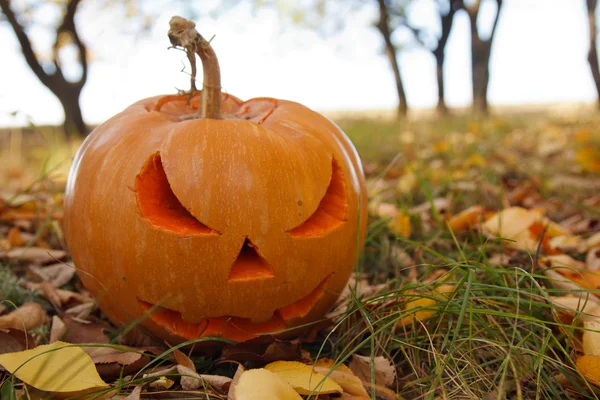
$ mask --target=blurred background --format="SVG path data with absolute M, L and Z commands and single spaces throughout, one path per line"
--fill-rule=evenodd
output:
M 418 110 L 474 107 L 476 111 L 485 112 L 488 101 L 491 107 L 511 105 L 590 104 L 598 97 L 593 77 L 598 75 L 597 52 L 587 53 L 596 41 L 595 0 L 217 0 L 196 2 L 149 0 L 114 1 L 110 0 L 1 0 L 0 51 L 3 60 L 0 78 L 0 126 L 61 125 L 66 113 L 74 130 L 83 130 L 79 115 L 88 126 L 100 123 L 140 98 L 187 89 L 189 68 L 183 52 L 168 49 L 167 28 L 171 15 L 179 15 L 195 20 L 201 33 L 211 40 L 221 62 L 224 90 L 244 99 L 266 96 L 295 100 L 317 110 L 328 111 Z
M 54 141 L 70 137 L 73 145 L 52 149 L 51 158 L 67 158 L 91 129 L 139 99 L 189 88 L 189 65 L 183 52 L 169 48 L 167 33 L 170 16 L 179 15 L 196 21 L 198 30 L 211 42 L 221 62 L 223 90 L 242 99 L 265 96 L 293 100 L 324 113 L 341 123 L 349 118 L 394 121 L 394 132 L 407 129 L 408 122 L 425 118 L 482 118 L 510 113 L 542 112 L 550 115 L 591 113 L 597 108 L 600 79 L 597 50 L 596 0 L 206 0 L 202 1 L 130 0 L 0 0 L 0 53 L 3 65 L 0 80 L 0 141 L 3 161 L 22 155 L 23 142 L 42 135 L 44 140 L 36 142 L 44 158 Z M 350 134 L 354 142 L 368 139 Z M 32 137 L 23 137 L 22 132 L 36 132 Z

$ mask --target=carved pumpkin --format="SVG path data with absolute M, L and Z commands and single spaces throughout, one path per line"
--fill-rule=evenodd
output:
M 284 330 L 322 318 L 346 284 L 356 262 L 365 233 L 366 201 L 363 176 L 356 151 L 341 130 L 326 118 L 297 103 L 269 98 L 254 99 L 244 102 L 232 96 L 222 95 L 221 118 L 180 119 L 199 108 L 199 97 L 167 96 L 141 100 L 96 128 L 80 148 L 69 175 L 65 204 L 65 234 L 82 282 L 93 293 L 105 314 L 118 325 L 138 320 L 154 335 L 174 342 L 206 336 L 218 336 L 244 341 L 263 333 Z

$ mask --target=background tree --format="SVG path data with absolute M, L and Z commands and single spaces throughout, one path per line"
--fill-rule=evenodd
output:
M 478 24 L 478 19 L 481 7 L 482 0 L 476 0 L 470 5 L 465 4 L 465 0 L 460 0 L 460 7 L 466 10 L 470 21 L 471 41 L 471 51 L 473 110 L 475 113 L 487 114 L 488 110 L 487 92 L 490 78 L 489 67 L 489 63 L 493 41 L 496 31 L 501 11 L 503 0 L 490 0 L 496 2 L 497 8 L 490 34 L 486 40 L 482 38 Z
M 597 32 L 596 11 L 598 0 L 586 0 L 589 28 L 589 47 L 587 59 L 591 70 L 598 96 L 597 103 L 597 107 L 600 108 L 600 68 L 598 59 L 597 44 Z
M 462 5 L 461 0 L 436 0 L 434 5 L 435 11 L 435 16 L 439 29 L 439 33 L 431 26 L 416 26 L 411 23 L 410 12 L 408 14 L 407 18 L 409 22 L 407 24 L 413 32 L 420 43 L 431 52 L 435 59 L 436 63 L 436 80 L 438 91 L 438 101 L 436 109 L 440 114 L 445 115 L 449 112 L 445 100 L 445 92 L 444 87 L 445 83 L 444 76 L 444 71 L 446 48 L 453 24 L 456 12 Z
M 396 89 L 398 100 L 397 112 L 399 117 L 403 117 L 407 115 L 408 109 L 407 99 L 400 67 L 398 60 L 398 49 L 394 44 L 392 40 L 392 35 L 395 29 L 404 23 L 404 15 L 407 4 L 410 0 L 404 0 L 394 4 L 389 0 L 377 0 L 379 8 L 379 19 L 375 25 L 382 36 L 384 43 L 385 52 L 390 64 L 394 76 Z M 390 9 L 393 9 L 393 14 L 394 18 L 390 15 Z
M 64 110 L 64 128 L 67 135 L 74 132 L 81 134 L 86 134 L 88 130 L 82 116 L 80 104 L 80 96 L 88 76 L 88 62 L 87 49 L 77 32 L 75 19 L 80 0 L 71 0 L 64 2 L 62 9 L 62 19 L 56 28 L 54 42 L 51 53 L 51 59 L 49 63 L 41 60 L 38 54 L 34 50 L 28 31 L 28 26 L 23 22 L 29 18 L 17 16 L 17 12 L 11 7 L 11 0 L 0 0 L 0 9 L 14 32 L 21 48 L 24 57 L 28 65 L 37 77 L 59 100 Z M 68 79 L 65 70 L 64 50 L 69 46 L 73 46 L 76 51 L 76 62 L 80 72 L 78 79 Z M 24 10 L 23 14 L 30 13 L 41 4 L 35 4 Z M 61 3 L 52 3 L 56 6 Z

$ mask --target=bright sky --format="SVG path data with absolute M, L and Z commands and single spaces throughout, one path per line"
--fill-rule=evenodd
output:
M 346 30 L 327 41 L 313 32 L 279 24 L 274 12 L 262 11 L 253 17 L 248 8 L 240 7 L 217 20 L 204 15 L 197 24 L 200 32 L 207 38 L 216 35 L 212 43 L 221 62 L 223 87 L 226 91 L 243 99 L 266 96 L 294 100 L 318 110 L 355 110 L 393 108 L 397 102 L 392 73 L 383 54 L 379 33 L 370 25 L 377 15 L 372 7 L 348 17 Z M 489 99 L 492 104 L 512 104 L 558 102 L 592 102 L 596 96 L 587 61 L 587 21 L 584 0 L 505 0 L 492 53 Z M 84 117 L 88 123 L 100 123 L 140 98 L 174 92 L 175 88 L 188 88 L 188 75 L 181 72 L 185 58 L 184 53 L 168 49 L 167 33 L 169 16 L 183 12 L 168 2 L 149 2 L 163 10 L 149 34 L 136 36 L 113 28 L 115 21 L 130 23 L 109 12 L 99 13 L 94 0 L 83 2 L 78 22 L 84 38 L 95 56 L 81 100 Z M 29 117 L 35 124 L 60 124 L 63 118 L 61 105 L 50 92 L 42 86 L 24 62 L 14 35 L 7 24 L 0 24 L 0 53 L 2 57 L 2 72 L 0 76 L 0 125 L 23 124 Z M 462 12 L 457 15 L 447 50 L 446 81 L 448 106 L 467 106 L 471 101 L 469 36 L 468 17 Z M 434 59 L 428 51 L 412 48 L 401 53 L 400 59 L 410 107 L 433 107 L 436 103 L 435 68 Z M 43 53 L 44 38 L 41 31 L 34 31 L 32 36 L 40 46 L 37 50 Z M 428 21 L 427 7 L 415 11 L 423 21 Z M 480 23 L 493 14 L 493 7 L 485 7 Z M 16 118 L 9 115 L 14 111 L 21 112 Z

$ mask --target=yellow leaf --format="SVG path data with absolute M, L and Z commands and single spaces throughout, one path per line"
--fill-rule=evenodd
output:
M 336 382 L 313 370 L 311 366 L 295 361 L 276 361 L 265 366 L 265 368 L 281 377 L 291 385 L 299 394 L 306 395 L 311 395 L 337 393 L 341 394 L 343 390 Z
M 303 400 L 300 396 L 292 387 L 288 382 L 278 375 L 266 369 L 252 369 L 242 373 L 235 387 L 233 400 Z
M 410 312 L 409 314 L 397 322 L 397 326 L 409 325 L 415 320 L 421 321 L 430 318 L 438 312 L 435 310 L 429 310 L 436 305 L 437 301 L 434 299 L 427 297 L 420 297 L 410 301 L 406 304 L 404 308 L 404 312 Z M 411 311 L 412 310 L 419 310 L 417 311 Z
M 576 365 L 579 370 L 586 380 L 600 387 L 600 356 L 592 355 L 585 355 L 580 357 L 576 361 Z
M 410 216 L 407 215 L 399 211 L 394 218 L 388 223 L 389 228 L 394 234 L 408 238 L 411 233 L 411 229 Z
M 583 349 L 585 355 L 593 355 L 600 356 L 600 320 L 589 320 L 584 322 L 584 326 L 583 337 L 582 341 Z
M 465 161 L 465 166 L 481 167 L 485 167 L 487 166 L 487 162 L 480 154 L 476 153 L 469 156 Z
M 438 302 L 446 300 L 451 293 L 455 290 L 455 285 L 445 284 L 439 286 L 433 291 L 422 297 L 417 297 L 405 304 L 403 314 L 410 313 L 396 323 L 396 326 L 403 326 L 411 324 L 415 320 L 421 321 L 433 317 L 437 312 L 435 306 Z M 417 311 L 409 312 L 412 310 L 416 310 Z
M 447 153 L 450 148 L 450 144 L 449 142 L 444 140 L 441 140 L 433 144 L 433 146 L 434 148 L 437 153 Z
M 39 346 L 33 349 L 24 351 L 4 354 L 0 355 L 0 364 L 8 371 L 24 382 L 40 390 L 63 394 L 80 392 L 92 389 L 104 388 L 108 386 L 100 377 L 92 360 L 80 347 L 58 341 L 51 344 Z
M 449 227 L 454 231 L 458 231 L 467 229 L 476 225 L 482 217 L 484 212 L 483 206 L 475 205 L 470 207 L 451 217 L 448 223 Z
M 581 149 L 576 152 L 576 160 L 581 167 L 585 170 L 591 172 L 600 173 L 600 151 L 592 147 L 587 147 Z
M 354 373 L 350 368 L 343 364 L 339 365 L 334 370 L 335 362 L 330 359 L 319 359 L 314 367 L 314 371 L 321 373 L 340 385 L 344 392 L 356 396 L 363 396 L 369 398 L 369 395 L 365 389 L 362 382 Z

